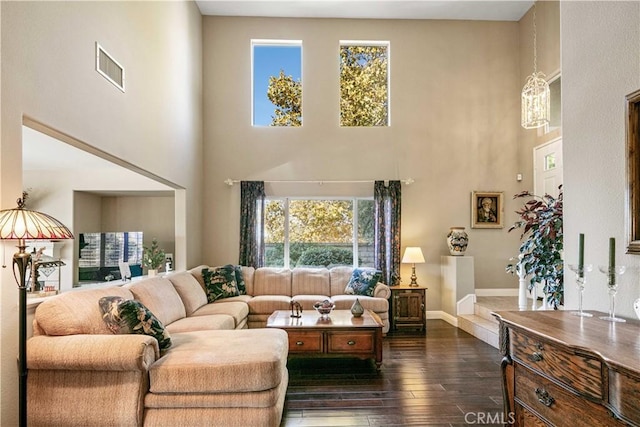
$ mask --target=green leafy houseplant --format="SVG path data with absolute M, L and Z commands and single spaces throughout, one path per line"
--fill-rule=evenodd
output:
M 530 198 L 519 211 L 515 211 L 521 218 L 509 228 L 509 232 L 516 229 L 521 229 L 522 233 L 520 237 L 521 243 L 519 251 L 522 256 L 518 263 L 506 265 L 507 272 L 516 274 L 522 268 L 526 275 L 530 277 L 529 291 L 539 283 L 543 283 L 543 288 L 548 302 L 556 309 L 563 303 L 564 291 L 564 265 L 562 257 L 563 245 L 563 195 L 562 186 L 559 186 L 559 196 L 555 198 L 547 194 L 541 197 L 526 191 L 516 194 L 513 198 Z
M 156 237 L 152 241 L 151 247 L 143 246 L 143 257 L 142 264 L 149 269 L 156 270 L 165 263 L 165 254 L 164 250 L 158 247 L 158 243 Z

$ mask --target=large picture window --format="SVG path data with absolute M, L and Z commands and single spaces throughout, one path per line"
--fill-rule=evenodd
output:
M 276 126 L 293 127 L 302 126 L 302 41 L 265 40 L 252 40 L 252 126 Z
M 340 126 L 386 126 L 390 125 L 389 102 L 389 42 L 372 42 L 340 41 Z
M 274 198 L 266 200 L 265 215 L 265 266 L 290 268 L 301 267 L 331 267 L 341 265 L 368 267 L 374 267 L 373 229 L 374 225 L 374 208 L 373 199 L 352 198 L 331 199 Z

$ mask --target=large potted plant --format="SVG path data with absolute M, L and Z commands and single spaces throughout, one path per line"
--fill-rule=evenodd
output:
M 155 276 L 159 268 L 164 264 L 166 259 L 164 250 L 159 248 L 158 243 L 156 238 L 154 238 L 150 247 L 143 246 L 143 257 L 142 262 L 143 266 L 147 267 L 149 276 Z
M 562 257 L 563 249 L 563 195 L 562 186 L 559 186 L 559 197 L 553 197 L 547 194 L 541 197 L 526 191 L 516 194 L 513 199 L 528 198 L 521 209 L 515 212 L 521 217 L 509 228 L 509 232 L 516 229 L 522 229 L 519 262 L 507 265 L 507 271 L 513 273 L 522 271 L 530 278 L 528 287 L 530 291 L 538 284 L 542 284 L 546 300 L 555 310 L 563 303 L 564 293 L 564 265 Z

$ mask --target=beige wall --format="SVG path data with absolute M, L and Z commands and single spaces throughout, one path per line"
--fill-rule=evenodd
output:
M 181 197 L 187 207 L 187 226 L 177 238 L 186 249 L 189 265 L 200 263 L 202 145 L 201 88 L 201 16 L 194 2 L 1 2 L 2 38 L 1 77 L 2 103 L 0 151 L 0 207 L 13 207 L 22 190 L 21 151 L 22 117 L 27 116 L 151 172 L 187 190 Z M 1 425 L 17 425 L 17 376 L 15 358 L 17 351 L 17 290 L 9 269 L 3 269 L 0 288 L 1 346 L 2 363 L 0 367 Z M 120 92 L 95 71 L 95 46 L 96 40 L 126 68 L 126 93 Z M 71 222 L 72 209 L 65 206 L 62 222 Z M 3 245 L 9 255 L 15 250 L 13 242 Z
M 144 231 L 144 246 L 151 246 L 153 238 L 157 239 L 159 247 L 167 253 L 175 254 L 174 239 L 175 234 L 174 219 L 174 196 L 152 196 L 144 197 L 127 196 L 123 197 L 102 197 L 102 231 Z M 149 215 L 149 211 L 154 213 Z
M 353 180 L 414 178 L 416 183 L 403 187 L 402 212 L 402 246 L 422 246 L 427 262 L 416 267 L 419 280 L 429 287 L 428 310 L 440 310 L 440 256 L 448 253 L 445 238 L 450 226 L 467 226 L 471 241 L 467 254 L 475 257 L 477 288 L 503 288 L 517 286 L 517 280 L 503 271 L 509 258 L 517 254 L 518 236 L 506 230 L 515 219 L 512 195 L 522 189 L 516 179 L 519 157 L 519 28 L 516 22 L 397 21 L 233 18 L 205 17 L 203 23 L 204 61 L 205 218 L 203 232 L 205 243 L 203 247 L 204 260 L 214 264 L 238 261 L 239 186 L 229 187 L 222 182 L 227 178 L 277 180 Z M 299 39 L 303 41 L 303 108 L 304 126 L 300 128 L 251 128 L 250 42 L 252 38 L 281 39 Z M 389 40 L 391 56 L 391 126 L 387 128 L 339 128 L 338 123 L 338 45 L 340 40 Z M 505 229 L 470 229 L 470 195 L 473 190 L 505 191 Z M 289 185 L 289 191 L 311 195 L 328 191 L 315 184 Z M 402 266 L 402 277 L 410 277 L 410 266 Z M 348 193 L 347 184 L 335 189 L 335 193 Z
M 585 262 L 595 265 L 608 264 L 608 238 L 616 238 L 616 264 L 637 268 L 640 263 L 639 256 L 624 255 L 626 240 L 624 195 L 625 189 L 625 95 L 640 89 L 640 2 L 561 2 L 563 96 L 563 130 L 565 185 L 565 262 L 577 262 L 578 233 L 585 233 Z M 604 275 L 594 270 L 587 278 L 584 303 L 585 308 L 608 311 L 608 299 Z M 638 283 L 638 271 L 631 271 L 623 276 L 618 295 L 618 314 L 635 318 L 631 304 L 640 294 Z M 568 272 L 566 279 L 566 307 L 577 308 L 577 291 Z
M 560 72 L 560 10 L 558 1 L 537 1 L 536 6 L 537 53 L 537 71 L 542 71 L 548 79 L 557 76 Z M 522 188 L 534 191 L 533 176 L 533 151 L 534 147 L 548 142 L 561 136 L 561 131 L 557 130 L 546 133 L 543 128 L 535 129 L 526 129 L 519 127 L 518 144 L 520 152 L 519 159 L 519 169 L 523 175 Z M 520 76 L 518 81 L 520 91 L 525 84 L 528 77 L 533 73 L 534 67 L 533 36 L 533 7 L 519 20 L 519 58 Z M 518 114 L 518 124 L 520 121 L 520 114 Z

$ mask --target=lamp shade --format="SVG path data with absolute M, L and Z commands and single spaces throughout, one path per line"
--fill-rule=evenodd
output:
M 9 239 L 18 240 L 49 240 L 74 239 L 72 232 L 67 227 L 57 220 L 49 215 L 36 211 L 25 209 L 23 199 L 19 199 L 17 208 L 2 210 L 0 212 L 0 239 L 5 240 Z
M 404 255 L 402 259 L 402 263 L 424 263 L 425 261 L 423 254 L 420 247 L 407 247 L 405 250 Z

